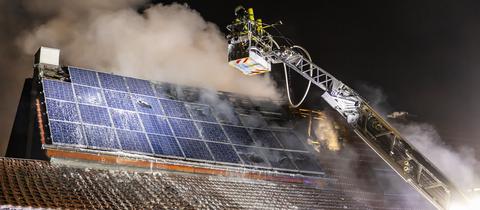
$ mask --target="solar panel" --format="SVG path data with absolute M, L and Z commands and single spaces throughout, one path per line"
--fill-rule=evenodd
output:
M 228 126 L 224 125 L 223 127 L 228 137 L 233 144 L 249 145 L 253 145 L 254 143 L 252 139 L 245 128 L 240 127 Z
M 131 93 L 143 94 L 144 95 L 155 96 L 155 94 L 151 85 L 149 81 L 127 77 L 125 78 L 128 86 Z
M 237 146 L 235 146 L 236 149 L 238 154 L 241 158 L 245 164 L 253 166 L 270 167 L 270 165 L 266 158 L 265 158 L 261 149 L 253 147 Z
M 297 169 L 293 163 L 291 161 L 287 152 L 282 151 L 278 150 L 264 149 L 263 151 L 265 155 L 271 166 L 275 168 L 288 169 L 296 170 Z
M 120 144 L 123 150 L 125 150 L 144 153 L 152 153 L 149 143 L 145 134 L 145 133 L 130 131 L 120 130 L 118 129 L 116 130 Z
M 83 134 L 81 124 L 54 121 L 52 120 L 49 125 L 50 125 L 50 129 L 53 143 L 65 144 L 78 145 L 85 145 L 85 142 Z
M 157 135 L 149 134 L 148 137 L 151 143 L 153 150 L 155 154 L 171 156 L 184 157 L 180 148 L 175 138 L 170 136 Z
M 323 172 L 323 171 L 319 166 L 317 163 L 318 161 L 311 155 L 307 153 L 294 152 L 290 152 L 289 155 L 290 158 L 298 168 L 298 169 L 306 171 L 310 171 Z
M 104 90 L 106 100 L 109 107 L 121 109 L 134 111 L 135 109 L 131 99 L 130 94 L 122 92 L 112 91 L 108 90 Z
M 178 138 L 178 140 L 184 152 L 186 157 L 189 158 L 205 160 L 213 160 L 213 159 L 207 147 L 204 142 L 195 140 L 186 139 Z
M 165 83 L 161 83 L 157 84 L 154 84 L 154 88 L 156 93 L 156 95 L 158 98 L 169 99 L 174 99 L 178 98 L 176 96 L 175 89 L 173 89 L 171 84 Z
M 269 125 L 267 123 L 260 114 L 256 113 L 252 114 L 240 114 L 239 116 L 243 125 L 247 127 L 261 128 L 265 128 Z
M 79 84 L 96 87 L 100 87 L 96 72 L 82 69 L 77 68 L 73 67 L 69 67 L 69 72 L 72 83 Z
M 77 85 L 74 85 L 75 94 L 77 99 L 78 103 L 83 103 L 91 105 L 104 106 L 105 106 L 105 102 L 101 89 Z
M 281 108 L 280 104 L 274 103 L 268 98 L 263 98 L 257 97 L 257 100 L 252 101 L 252 104 L 260 108 L 262 110 L 260 111 L 273 112 L 281 112 L 282 110 L 282 106 Z
M 124 110 L 110 109 L 110 113 L 115 127 L 117 128 L 130 130 L 141 131 L 142 131 L 142 128 L 140 122 L 136 113 L 134 112 L 126 111 Z
M 284 119 L 276 117 L 266 117 L 265 119 L 268 125 L 268 128 L 275 129 L 288 129 L 293 127 L 293 125 L 288 121 Z
M 188 120 L 178 119 L 169 118 L 169 121 L 176 136 L 179 137 L 191 138 L 200 139 L 200 136 L 195 125 L 192 121 Z
M 180 100 L 188 102 L 198 102 L 200 99 L 200 90 L 196 88 L 188 87 L 182 87 L 181 90 L 182 88 L 181 94 L 178 95 L 178 99 L 176 100 Z
M 241 163 L 241 161 L 237 155 L 236 151 L 234 150 L 233 146 L 226 144 L 207 142 L 207 144 L 213 156 L 216 161 L 226 162 L 235 163 Z
M 61 81 L 44 79 L 43 82 L 43 91 L 45 95 L 46 98 L 58 99 L 68 101 L 75 102 L 73 91 L 71 84 L 67 82 L 63 82 Z
M 82 121 L 85 123 L 93 124 L 98 125 L 111 126 L 111 123 L 109 115 L 107 108 L 94 106 L 79 104 L 79 108 Z
M 205 105 L 195 104 L 188 104 L 187 107 L 192 117 L 192 119 L 203 121 L 214 122 L 216 122 L 216 120 L 209 106 Z
M 169 116 L 173 117 L 186 118 L 190 118 L 190 117 L 186 108 L 183 102 L 168 100 L 160 99 L 160 103 L 161 103 L 166 115 Z
M 116 137 L 114 129 L 106 127 L 95 126 L 89 125 L 85 125 L 84 128 L 86 137 L 88 144 L 88 146 L 96 148 L 111 149 L 120 149 L 120 147 Z
M 48 116 L 51 119 L 67 121 L 76 122 L 80 122 L 80 118 L 79 116 L 77 107 L 75 103 L 54 100 L 52 99 L 46 99 L 46 104 Z
M 149 115 L 145 114 L 140 114 L 140 118 L 144 127 L 146 131 L 146 132 L 156 134 L 173 135 L 169 125 L 168 122 L 167 118 L 162 116 Z
M 126 85 L 123 77 L 116 75 L 98 72 L 98 74 L 100 81 L 102 87 L 106 89 L 116 90 L 121 91 L 127 92 L 127 87 Z
M 276 148 L 282 148 L 282 147 L 275 137 L 273 135 L 271 131 L 265 130 L 255 129 L 251 129 L 251 133 L 253 138 L 254 138 L 256 145 L 261 147 Z
M 213 112 L 220 123 L 226 124 L 237 125 L 237 126 L 242 124 L 237 114 L 230 108 L 232 107 L 226 107 L 226 108 L 223 106 L 215 107 L 214 105 L 213 110 L 214 108 Z
M 241 107 L 249 110 L 253 110 L 254 109 L 253 104 L 249 97 L 241 95 L 237 95 L 232 93 L 225 92 L 224 95 L 226 100 L 227 99 L 233 106 L 237 107 Z
M 282 131 L 277 131 L 279 132 L 274 132 L 275 135 L 282 145 L 283 145 L 285 149 L 298 150 L 306 150 L 306 149 L 303 143 L 299 140 L 295 134 L 289 131 L 290 132 Z
M 162 108 L 157 98 L 150 97 L 138 95 L 133 94 L 132 96 L 133 102 L 137 111 L 139 112 L 151 114 L 160 115 L 164 115 L 163 109 Z
M 322 172 L 320 168 L 303 143 L 292 131 L 285 127 L 289 122 L 282 113 L 258 111 L 263 109 L 255 106 L 255 99 L 228 93 L 212 93 L 215 99 L 212 101 L 201 97 L 201 89 L 174 85 L 166 83 L 154 84 L 148 81 L 69 67 L 71 83 L 57 80 L 43 79 L 46 109 L 49 118 L 52 144 L 65 144 L 104 150 L 123 150 L 146 154 L 205 160 L 227 163 L 243 164 L 248 166 L 270 168 Z M 266 101 L 266 109 L 278 111 L 279 106 Z M 198 103 L 206 100 L 210 105 Z
M 197 122 L 197 124 L 201 133 L 203 137 L 203 139 L 212 141 L 223 142 L 228 142 L 227 138 L 219 124 L 208 123 L 202 122 Z

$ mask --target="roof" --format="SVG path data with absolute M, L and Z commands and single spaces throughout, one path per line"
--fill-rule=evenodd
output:
M 285 107 L 267 98 L 254 98 L 243 95 L 209 90 L 205 89 L 151 81 L 82 69 L 77 67 L 69 67 L 62 69 L 58 69 L 52 75 L 43 73 L 38 87 L 40 104 L 39 108 L 40 116 L 44 116 L 39 129 L 45 132 L 44 148 L 90 151 L 99 153 L 114 152 L 142 155 L 148 157 L 166 158 L 217 165 L 234 166 L 246 168 L 261 168 L 271 171 L 280 171 L 299 174 L 306 173 L 322 175 L 323 171 L 315 161 L 311 152 L 292 127 L 294 119 L 289 116 Z
M 95 209 L 99 208 L 120 209 L 254 209 L 262 208 L 267 209 L 399 209 L 396 202 L 389 202 L 384 195 L 353 190 L 347 191 L 335 186 L 319 186 L 314 184 L 281 182 L 247 179 L 239 177 L 230 177 L 169 172 L 167 171 L 141 172 L 130 170 L 111 170 L 88 168 L 77 168 L 69 166 L 52 164 L 47 161 L 0 158 L 0 208 L 18 208 L 22 207 L 43 208 L 72 208 Z M 408 202 L 403 208 L 408 208 Z
M 398 176 L 363 141 L 348 134 L 348 129 L 333 119 L 331 125 L 325 126 L 326 115 L 309 110 L 289 110 L 268 99 L 261 99 L 225 92 L 208 93 L 198 88 L 141 80 L 72 67 L 58 69 L 35 69 L 38 76 L 31 87 L 38 93 L 35 103 L 35 131 L 33 140 L 42 143 L 39 147 L 49 161 L 4 158 L 0 160 L 0 208 L 71 208 L 170 209 L 174 208 L 185 209 L 251 209 L 256 208 L 273 209 L 432 209 L 431 205 Z M 325 136 L 314 134 L 318 131 L 337 129 L 340 135 L 335 137 L 335 148 L 325 147 Z M 192 142 L 202 145 L 204 156 L 189 156 L 198 152 L 198 146 L 188 146 Z M 84 112 L 86 107 L 90 110 L 104 109 L 104 118 L 98 118 L 99 112 Z M 201 100 L 201 95 L 206 93 L 213 101 Z M 213 125 L 217 128 L 206 132 L 204 125 Z M 166 122 L 167 127 L 159 128 L 160 121 Z M 154 122 L 149 131 L 146 127 L 147 122 Z M 136 138 L 127 138 L 131 134 L 136 134 Z M 20 146 L 26 145 L 14 138 Z M 140 140 L 146 144 L 138 146 Z

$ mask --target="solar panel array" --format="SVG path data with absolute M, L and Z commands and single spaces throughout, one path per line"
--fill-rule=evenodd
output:
M 189 160 L 204 161 L 245 166 L 286 170 L 316 172 L 322 171 L 301 140 L 287 127 L 283 127 L 262 115 L 253 101 L 230 94 L 217 95 L 218 100 L 212 101 L 201 99 L 199 89 L 189 89 L 179 94 L 177 86 L 166 83 L 154 83 L 149 81 L 72 67 L 68 67 L 71 82 L 48 79 L 42 79 L 43 88 L 52 144 L 62 146 L 86 148 L 110 151 L 120 151 L 162 157 L 171 157 Z

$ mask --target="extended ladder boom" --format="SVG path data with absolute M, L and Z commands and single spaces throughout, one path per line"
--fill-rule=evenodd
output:
M 369 104 L 352 89 L 312 62 L 305 56 L 289 47 L 280 47 L 269 33 L 263 29 L 273 26 L 264 24 L 253 17 L 253 9 L 244 10 L 242 6 L 236 9 L 237 16 L 234 22 L 226 28 L 231 32 L 227 37 L 229 41 L 229 63 L 247 75 L 253 75 L 270 71 L 270 64 L 280 63 L 285 65 L 325 91 L 321 97 L 333 108 L 344 117 L 357 135 L 368 145 L 399 175 L 439 209 L 447 210 L 452 200 L 464 201 L 464 196 L 442 173 L 401 136 L 399 132 L 395 129 L 374 110 Z
M 352 89 L 334 77 L 324 70 L 297 53 L 289 50 L 274 51 L 272 57 L 273 59 L 285 64 L 320 88 L 325 91 L 322 97 L 328 104 L 343 116 L 352 127 L 357 135 L 368 145 L 399 175 L 430 201 L 434 205 L 440 209 L 447 209 L 453 196 L 456 199 L 462 199 L 461 192 L 432 164 L 412 146 L 386 121 L 363 99 Z

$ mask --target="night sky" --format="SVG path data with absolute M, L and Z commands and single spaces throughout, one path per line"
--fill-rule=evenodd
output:
M 297 44 L 305 47 L 311 55 L 315 63 L 358 91 L 369 100 L 376 100 L 374 95 L 363 87 L 367 86 L 382 91 L 385 99 L 380 105 L 390 111 L 407 111 L 413 114 L 415 121 L 428 123 L 435 126 L 445 142 L 453 146 L 471 146 L 476 149 L 477 157 L 480 150 L 480 94 L 476 91 L 480 90 L 480 41 L 480 2 L 442 1 L 291 1 L 284 3 L 277 1 L 195 1 L 187 3 L 207 20 L 215 23 L 225 32 L 225 26 L 233 19 L 233 10 L 238 4 L 254 8 L 256 17 L 271 23 L 280 20 L 285 24 L 278 27 L 286 37 L 290 38 Z M 308 104 L 311 108 L 319 99 L 320 91 L 314 89 L 310 95 Z
M 192 9 L 196 10 L 208 21 L 215 23 L 225 33 L 225 26 L 232 21 L 234 8 L 238 5 L 254 8 L 256 17 L 261 17 L 267 24 L 280 20 L 285 24 L 277 28 L 295 43 L 305 47 L 311 55 L 315 63 L 358 91 L 369 100 L 375 100 L 375 96 L 361 87 L 367 86 L 382 90 L 386 99 L 381 105 L 391 111 L 407 111 L 415 115 L 415 120 L 434 125 L 440 133 L 444 141 L 453 146 L 465 146 L 476 148 L 477 157 L 480 157 L 480 94 L 476 91 L 480 90 L 480 46 L 480 2 L 476 1 L 303 1 L 265 1 L 195 1 L 187 2 Z M 3 90 L 2 98 L 7 97 L 8 105 L 0 104 L 0 109 L 13 113 L 13 106 L 21 92 L 20 86 L 23 81 L 18 75 L 31 75 L 31 57 L 24 58 L 25 66 L 14 70 L 10 68 L 8 61 L 18 56 L 18 50 L 14 48 L 13 41 L 2 43 L 0 61 L 4 77 L 0 79 L 0 87 L 12 87 L 11 83 L 15 82 L 16 89 Z M 14 33 L 18 27 L 32 27 L 36 21 L 25 19 L 16 22 L 10 18 L 17 17 L 22 10 L 14 2 L 5 13 L 0 16 L 0 22 L 3 27 L 0 36 L 3 40 L 13 40 L 18 34 Z M 314 88 L 308 100 L 308 106 L 315 108 L 321 92 Z M 9 131 L 7 120 L 2 116 L 2 132 Z M 10 4 L 1 1 L 0 6 Z M 153 1 L 167 3 L 173 1 Z M 175 1 L 182 3 L 186 1 Z

